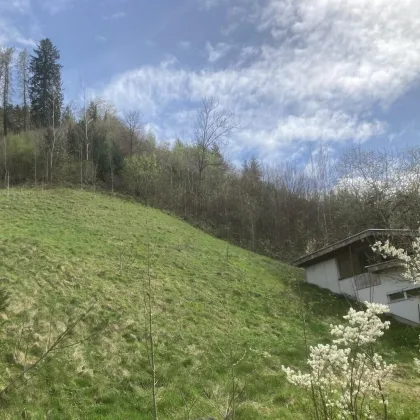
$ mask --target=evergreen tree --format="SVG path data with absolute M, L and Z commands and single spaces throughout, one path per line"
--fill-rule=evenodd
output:
M 30 68 L 31 76 L 30 80 L 29 93 L 31 104 L 31 119 L 35 127 L 54 127 L 59 124 L 63 99 L 61 80 L 61 65 L 57 62 L 60 58 L 60 52 L 52 43 L 49 38 L 41 40 L 30 59 Z

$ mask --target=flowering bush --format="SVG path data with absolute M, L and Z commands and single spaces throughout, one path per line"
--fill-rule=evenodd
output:
M 373 346 L 378 338 L 382 336 L 389 327 L 389 321 L 384 322 L 377 316 L 389 310 L 387 306 L 379 304 L 365 302 L 367 310 L 361 311 L 350 309 L 344 319 L 348 322 L 344 325 L 331 326 L 332 345 L 318 345 L 310 348 L 310 353 L 308 361 L 309 373 L 304 373 L 282 366 L 289 382 L 310 392 L 314 410 L 314 416 L 317 420 L 324 419 L 348 419 L 373 418 L 374 400 L 379 401 L 382 408 L 383 419 L 387 419 L 387 401 L 384 389 L 385 384 L 393 369 L 394 365 L 389 365 L 373 350 Z
M 372 250 L 385 258 L 395 258 L 401 261 L 404 268 L 403 277 L 415 284 L 420 284 L 420 237 L 416 237 L 411 244 L 411 249 L 410 256 L 407 251 L 401 248 L 397 248 L 389 243 L 389 239 L 383 243 L 378 241 L 372 246 Z
M 414 362 L 415 369 L 420 375 L 420 360 L 416 358 L 415 357 Z M 419 338 L 420 340 L 420 335 Z

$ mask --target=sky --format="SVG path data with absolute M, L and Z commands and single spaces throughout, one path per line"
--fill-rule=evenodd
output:
M 32 49 L 41 38 L 49 37 L 61 52 L 62 74 L 66 101 L 78 100 L 84 85 L 91 95 L 111 101 L 121 113 L 133 109 L 141 111 L 144 123 L 156 133 L 160 141 L 191 140 L 196 112 L 203 97 L 216 96 L 222 109 L 235 113 L 240 126 L 232 136 L 227 154 L 236 163 L 253 155 L 268 163 L 297 159 L 324 144 L 335 154 L 355 143 L 365 148 L 395 149 L 420 144 L 420 0 L 96 0 L 0 0 L 0 44 Z

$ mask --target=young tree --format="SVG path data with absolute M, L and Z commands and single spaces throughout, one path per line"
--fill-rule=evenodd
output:
M 47 38 L 40 41 L 36 49 L 34 49 L 34 55 L 30 57 L 30 69 L 31 75 L 29 83 L 29 95 L 31 103 L 31 115 L 32 121 L 35 127 L 46 127 L 50 126 L 52 117 L 56 123 L 61 120 L 61 111 L 63 102 L 63 98 L 61 80 L 61 65 L 57 62 L 60 58 L 60 51 L 52 44 L 51 40 Z
M 55 90 L 52 92 L 51 105 L 51 114 L 49 119 L 47 135 L 46 136 L 47 143 L 49 147 L 49 160 L 50 162 L 49 171 L 51 183 L 53 180 L 53 161 L 57 146 L 60 139 L 62 139 L 62 135 L 63 121 L 60 117 L 59 107 L 57 103 L 60 99 L 57 92 Z M 59 112 L 59 114 L 56 113 Z
M 0 65 L 2 69 L 0 73 L 2 82 L 1 85 L 2 98 L 3 114 L 3 133 L 5 137 L 8 135 L 9 114 L 10 108 L 9 104 L 12 91 L 12 64 L 14 49 L 12 48 L 7 48 L 0 52 Z
M 212 151 L 216 148 L 220 151 L 225 146 L 230 135 L 238 126 L 234 114 L 220 109 L 220 104 L 216 98 L 212 97 L 203 99 L 201 108 L 198 112 L 194 133 L 194 143 L 196 150 L 196 164 L 200 181 L 202 180 L 205 169 L 212 164 Z
M 125 159 L 124 170 L 123 174 L 128 190 L 133 194 L 140 197 L 148 203 L 150 198 L 152 198 L 155 190 L 157 179 L 160 174 L 160 169 L 157 162 L 155 154 L 136 155 L 130 156 Z
M 137 110 L 130 110 L 124 114 L 124 122 L 128 130 L 129 143 L 130 147 L 130 155 L 132 155 L 134 151 L 135 147 L 135 143 L 138 141 L 139 137 L 143 130 L 143 125 L 140 112 Z
M 21 99 L 22 105 L 23 129 L 25 131 L 27 131 L 28 125 L 29 97 L 28 99 L 29 91 L 29 55 L 27 50 L 23 48 L 23 50 L 19 52 L 17 63 L 17 71 L 19 91 Z

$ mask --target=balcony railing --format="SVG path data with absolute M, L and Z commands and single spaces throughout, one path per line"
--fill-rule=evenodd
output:
M 362 274 L 355 275 L 354 278 L 354 282 L 356 290 L 359 290 L 376 286 L 381 284 L 380 277 L 378 274 L 372 273 L 360 273 Z

